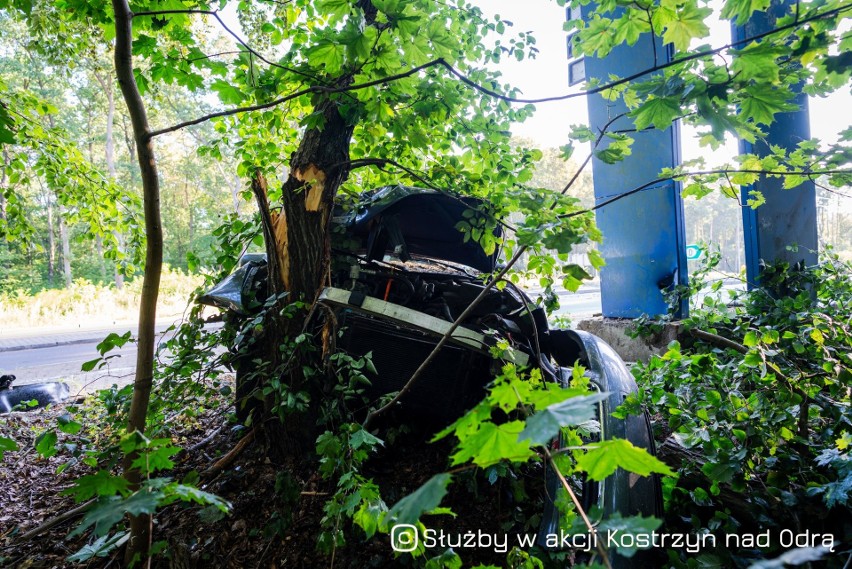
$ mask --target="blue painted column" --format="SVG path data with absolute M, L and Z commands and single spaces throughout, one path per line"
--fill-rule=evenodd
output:
M 761 191 L 767 202 L 755 209 L 743 206 L 743 222 L 746 257 L 746 270 L 749 288 L 753 288 L 758 281 L 761 261 L 770 262 L 784 261 L 792 265 L 800 261 L 813 266 L 818 260 L 818 234 L 815 185 L 809 181 L 791 189 L 783 189 L 783 180 L 778 178 L 763 178 L 753 185 L 742 188 L 742 203 L 747 203 L 749 190 Z M 810 130 L 807 95 L 800 93 L 795 102 L 800 107 L 800 111 L 776 114 L 774 123 L 767 131 L 767 137 L 752 144 L 746 141 L 740 141 L 740 152 L 765 156 L 770 154 L 769 144 L 793 150 L 799 142 L 810 138 Z M 775 28 L 777 19 L 789 13 L 796 3 L 774 0 L 767 12 L 756 12 L 744 26 L 733 26 L 732 35 L 735 42 Z
M 666 313 L 667 309 L 662 290 L 674 284 L 686 284 L 688 278 L 685 245 L 684 215 L 679 183 L 666 182 L 648 188 L 604 207 L 596 212 L 597 224 L 603 234 L 602 254 L 606 262 L 601 271 L 602 312 L 605 317 L 634 318 L 643 314 L 657 315 Z M 593 159 L 593 178 L 596 203 L 603 202 L 657 179 L 662 168 L 677 166 L 681 161 L 679 131 L 676 126 L 664 131 L 649 130 L 633 134 L 632 154 L 620 163 L 609 165 L 597 159 Z M 633 46 L 619 46 L 604 58 L 585 57 L 581 62 L 574 62 L 569 65 L 572 74 L 607 81 L 610 75 L 624 77 L 655 66 L 655 56 L 650 37 L 646 34 Z M 627 111 L 622 102 L 609 102 L 599 95 L 587 96 L 591 128 L 597 133 L 614 117 Z M 610 131 L 633 129 L 632 121 L 623 117 L 610 126 Z M 670 53 L 657 38 L 656 51 L 659 64 L 669 59 Z M 688 299 L 682 299 L 679 315 L 685 315 L 688 309 Z M 573 69 L 583 63 L 584 73 L 573 74 Z

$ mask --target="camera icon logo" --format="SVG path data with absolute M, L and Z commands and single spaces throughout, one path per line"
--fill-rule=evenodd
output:
M 396 552 L 406 553 L 416 550 L 419 544 L 419 534 L 416 526 L 411 524 L 397 524 L 392 527 L 390 535 L 392 549 Z

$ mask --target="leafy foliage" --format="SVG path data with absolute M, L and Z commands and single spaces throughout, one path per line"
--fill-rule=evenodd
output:
M 222 103 L 203 117 L 185 122 L 180 111 L 153 136 L 211 121 L 201 153 L 212 158 L 234 156 L 237 174 L 247 180 L 259 171 L 273 181 L 306 133 L 322 132 L 327 127 L 326 102 L 352 129 L 345 162 L 321 167 L 356 172 L 341 187 L 343 194 L 402 180 L 488 199 L 496 217 L 521 219 L 498 241 L 491 222 L 462 224 L 466 237 L 511 257 L 527 249 L 525 272 L 538 278 L 544 303 L 553 307 L 555 282 L 575 291 L 588 273 L 567 258 L 573 247 L 602 239 L 590 215 L 569 193 L 529 185 L 541 152 L 511 144 L 506 132 L 533 111 L 530 104 L 512 104 L 517 92 L 481 63 L 535 56 L 535 40 L 527 33 L 508 34 L 506 22 L 462 1 L 294 0 L 287 2 L 238 2 L 234 8 L 248 39 L 223 52 L 210 40 L 209 24 L 229 31 L 219 12 L 228 2 L 134 3 L 134 79 L 144 96 L 155 100 L 171 87 L 206 101 L 214 93 Z M 716 496 L 725 484 L 740 490 L 755 482 L 792 483 L 797 493 L 778 491 L 778 500 L 799 503 L 802 485 L 814 483 L 810 495 L 836 507 L 848 501 L 846 454 L 821 454 L 800 471 L 793 467 L 792 445 L 830 446 L 832 435 L 845 442 L 846 410 L 836 405 L 849 374 L 847 330 L 837 323 L 827 294 L 819 313 L 810 311 L 811 293 L 826 282 L 811 282 L 786 305 L 770 294 L 741 313 L 720 312 L 705 317 L 712 330 L 723 328 L 742 341 L 745 351 L 685 353 L 676 346 L 644 370 L 653 379 L 645 394 L 689 444 L 708 456 L 700 471 L 714 480 L 709 493 Z M 345 544 L 344 524 L 349 518 L 369 536 L 387 531 L 388 510 L 375 483 L 362 474 L 363 464 L 384 442 L 352 419 L 369 359 L 339 356 L 320 362 L 321 351 L 308 330 L 279 339 L 270 366 L 251 349 L 275 320 L 296 321 L 309 307 L 279 295 L 269 299 L 261 316 L 212 334 L 204 331 L 197 309 L 168 345 L 174 357 L 158 371 L 147 439 L 138 435 L 111 441 L 117 450 L 140 453 L 133 464 L 147 476 L 140 489 L 125 487 L 105 470 L 78 484 L 79 496 L 102 495 L 83 523 L 101 537 L 83 555 L 97 555 L 120 540 L 121 533 L 101 541 L 126 513 L 147 514 L 177 499 L 227 507 L 194 488 L 150 475 L 170 468 L 175 449 L 160 433 L 171 410 L 182 403 L 204 401 L 218 388 L 218 363 L 232 363 L 234 356 L 215 353 L 217 343 L 238 344 L 256 361 L 256 389 L 241 400 L 264 399 L 273 417 L 285 420 L 314 408 L 320 473 L 332 485 L 318 546 L 327 553 Z M 709 9 L 697 0 L 661 0 L 657 2 L 600 2 L 586 22 L 578 22 L 581 54 L 604 56 L 620 43 L 634 44 L 650 31 L 677 59 L 629 82 L 616 78 L 588 85 L 611 100 L 623 99 L 635 129 L 666 128 L 679 119 L 697 126 L 712 147 L 731 134 L 754 143 L 779 113 L 792 109 L 799 83 L 811 94 L 825 94 L 849 82 L 850 69 L 843 23 L 848 8 L 838 0 L 801 2 L 777 19 L 777 31 L 738 45 L 712 49 L 695 45 L 706 38 Z M 579 368 L 569 389 L 544 383 L 535 370 L 524 372 L 507 363 L 482 402 L 437 437 L 455 438 L 454 465 L 495 475 L 546 461 L 575 481 L 582 470 L 599 479 L 621 465 L 640 473 L 667 472 L 666 467 L 620 440 L 589 442 L 595 401 Z M 133 201 L 87 163 L 62 131 L 44 123 L 56 113 L 39 98 L 0 86 L 0 145 L 21 148 L 7 166 L 10 186 L 42 179 L 95 234 L 115 244 L 115 259 L 123 254 L 113 234 L 123 230 L 118 203 Z M 833 186 L 849 182 L 846 141 L 824 150 L 811 140 L 764 157 L 745 155 L 733 166 L 700 176 L 685 166 L 660 173 L 662 178 L 689 179 L 694 196 L 753 183 L 760 175 L 783 176 L 790 188 L 825 168 Z M 60 3 L 0 0 L 0 10 L 26 19 L 33 37 L 77 39 L 39 43 L 57 61 L 79 52 L 81 36 L 105 45 L 115 38 L 113 15 L 106 3 Z M 597 132 L 581 126 L 570 137 L 578 144 L 592 143 L 592 153 L 606 164 L 616 164 L 631 154 L 631 129 Z M 214 232 L 227 247 L 207 256 L 227 273 L 244 243 L 259 241 L 257 221 L 233 216 Z M 412 521 L 439 505 L 451 477 L 445 472 L 396 506 Z M 34 235 L 21 195 L 4 187 L 11 223 L 0 225 L 8 239 Z M 769 4 L 764 0 L 727 0 L 721 15 L 740 24 Z M 117 390 L 102 393 L 114 435 L 125 416 L 129 393 Z M 36 444 L 43 456 L 56 452 L 59 435 L 50 430 Z M 510 562 L 520 567 L 541 563 L 527 552 L 513 552 Z M 276 211 L 283 194 L 272 187 L 259 201 Z M 572 452 L 551 454 L 549 443 L 558 434 Z M 291 501 L 294 483 L 282 476 L 279 491 Z M 430 559 L 431 566 L 457 566 L 456 556 Z M 714 500 L 704 490 L 688 491 L 696 504 Z M 601 267 L 601 255 L 587 249 L 590 266 Z M 707 381 L 724 373 L 724 383 L 705 390 Z M 747 205 L 758 207 L 764 198 L 755 191 Z M 281 532 L 288 522 L 283 515 L 270 533 Z M 282 380 L 295 369 L 304 383 Z M 44 21 L 62 22 L 53 36 Z M 59 431 L 74 431 L 76 421 L 69 419 Z M 795 329 L 782 317 L 795 313 Z M 650 527 L 653 523 L 634 519 L 635 527 Z M 88 35 L 79 34 L 71 25 L 84 25 Z M 675 499 L 685 494 L 669 483 Z M 86 448 L 83 461 L 96 459 Z
M 683 324 L 695 340 L 690 346 L 673 343 L 666 354 L 636 368 L 644 403 L 664 418 L 676 441 L 687 449 L 700 453 L 701 461 L 682 463 L 679 482 L 670 488 L 669 509 L 691 516 L 691 523 L 729 532 L 740 526 L 780 530 L 788 527 L 789 518 L 777 509 L 796 512 L 794 522 L 813 531 L 838 531 L 830 520 L 843 518 L 849 504 L 850 394 L 852 330 L 850 265 L 828 256 L 819 266 L 808 268 L 779 265 L 765 268 L 759 287 L 747 293 L 735 293 L 732 305 L 711 295 Z M 723 550 L 714 552 L 725 563 L 732 562 Z M 738 497 L 736 508 L 731 509 L 731 491 Z

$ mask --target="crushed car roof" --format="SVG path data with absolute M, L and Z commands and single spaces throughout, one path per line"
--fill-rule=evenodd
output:
M 493 271 L 496 264 L 498 251 L 488 255 L 478 242 L 469 238 L 465 241 L 465 234 L 458 227 L 461 222 L 480 226 L 487 217 L 483 200 L 417 187 L 395 185 L 382 187 L 361 195 L 354 208 L 335 217 L 335 221 L 347 228 L 348 235 L 361 239 L 362 249 L 370 260 L 380 260 L 386 254 L 395 256 L 404 261 L 414 255 L 460 264 L 485 272 Z M 499 237 L 499 225 L 493 232 Z

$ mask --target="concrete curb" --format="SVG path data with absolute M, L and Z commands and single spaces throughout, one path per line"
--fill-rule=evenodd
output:
M 105 333 L 107 334 L 72 339 L 28 344 L 21 344 L 4 347 L 0 345 L 0 353 L 18 351 L 48 348 L 69 345 L 89 343 L 102 340 L 109 332 Z

